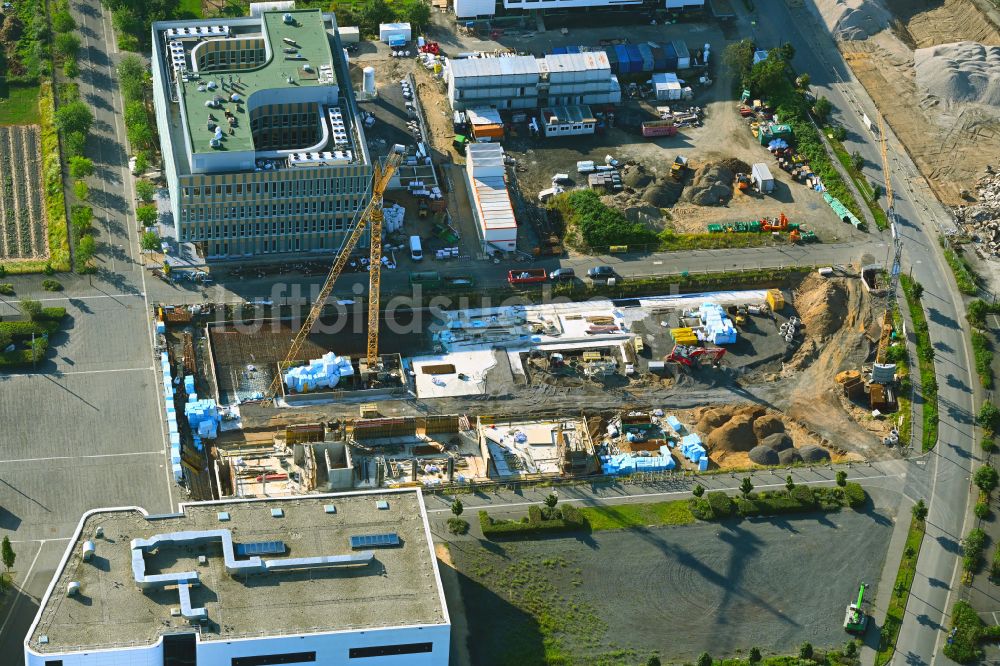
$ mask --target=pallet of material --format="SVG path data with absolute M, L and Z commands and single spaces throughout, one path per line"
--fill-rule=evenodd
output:
M 456 373 L 456 367 L 452 364 L 437 364 L 433 365 L 425 365 L 420 368 L 422 374 L 435 375 L 448 374 L 452 374 Z

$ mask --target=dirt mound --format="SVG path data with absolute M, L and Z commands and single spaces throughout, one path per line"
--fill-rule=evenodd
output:
M 1000 47 L 992 47 L 969 41 L 964 41 L 919 49 L 914 52 L 915 75 L 918 86 L 926 92 L 946 102 L 966 102 L 1000 107 Z
M 798 450 L 804 462 L 808 462 L 813 463 L 827 461 L 831 458 L 830 453 L 825 449 L 816 445 L 807 445 L 802 447 Z
M 735 416 L 721 426 L 711 431 L 706 438 L 706 442 L 712 451 L 743 452 L 748 451 L 756 446 L 756 438 L 753 432 L 751 416 L 741 414 Z
M 756 437 L 760 440 L 776 433 L 783 433 L 785 429 L 784 423 L 780 417 L 776 415 L 766 415 L 757 419 L 754 423 L 754 430 Z
M 635 189 L 642 189 L 650 185 L 654 180 L 654 176 L 650 173 L 641 165 L 629 167 L 625 170 L 623 177 L 623 182 L 625 186 Z
M 736 158 L 727 158 L 717 162 L 717 164 L 735 174 L 738 173 L 750 173 L 751 169 L 750 165 Z
M 750 450 L 748 456 L 750 460 L 756 464 L 770 466 L 776 465 L 780 463 L 779 455 L 776 451 L 766 446 L 757 446 Z
M 840 278 L 825 278 L 813 273 L 804 280 L 799 288 L 794 294 L 793 302 L 798 315 L 805 329 L 805 335 L 820 340 L 825 340 L 843 325 L 847 312 L 848 295 L 846 286 Z
M 695 426 L 697 431 L 707 433 L 720 426 L 730 418 L 730 413 L 719 409 L 708 409 L 703 412 Z
M 779 464 L 786 465 L 802 462 L 803 458 L 797 449 L 793 448 L 789 448 L 778 452 Z
M 778 452 L 784 451 L 793 447 L 793 441 L 791 437 L 785 433 L 775 433 L 763 438 L 761 441 L 761 445 L 772 449 Z
M 651 185 L 645 189 L 641 197 L 642 201 L 659 208 L 668 208 L 673 206 L 680 199 L 681 185 L 674 183 L 658 182 Z
M 702 206 L 712 206 L 725 205 L 731 199 L 733 191 L 732 185 L 734 172 L 717 162 L 709 162 L 696 170 L 693 177 L 693 184 L 685 190 L 682 199 L 687 202 Z

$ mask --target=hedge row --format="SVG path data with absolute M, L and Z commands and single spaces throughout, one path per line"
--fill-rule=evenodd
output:
M 579 510 L 572 506 L 566 505 L 555 509 L 542 508 L 537 506 L 530 506 L 527 516 L 518 521 L 506 520 L 499 520 L 492 517 L 484 510 L 479 511 L 480 526 L 485 537 L 490 538 L 507 538 L 528 537 L 539 534 L 558 532 L 585 530 L 587 526 L 586 522 Z
M 959 601 L 953 607 L 951 615 L 953 631 L 944 647 L 944 655 L 959 663 L 969 663 L 983 658 L 983 652 L 980 647 L 980 642 L 1000 640 L 1000 626 L 986 625 L 972 607 L 964 601 Z
M 794 486 L 791 490 L 771 491 L 750 494 L 745 498 L 741 496 L 732 497 L 721 491 L 708 492 L 703 498 L 693 498 L 689 500 L 692 512 L 698 519 L 707 521 L 724 519 L 734 515 L 745 517 L 817 511 L 837 511 L 844 507 L 859 508 L 867 502 L 867 495 L 861 486 L 855 483 L 849 483 L 844 487 L 813 487 L 802 485 Z

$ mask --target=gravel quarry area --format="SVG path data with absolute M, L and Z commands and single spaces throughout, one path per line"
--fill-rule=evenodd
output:
M 873 507 L 864 512 L 847 511 L 797 517 L 600 532 L 576 536 L 501 544 L 457 537 L 450 542 L 450 559 L 459 572 L 461 594 L 473 640 L 468 643 L 472 664 L 542 664 L 537 655 L 559 653 L 575 664 L 589 664 L 609 655 L 616 657 L 603 663 L 643 664 L 654 651 L 667 663 L 693 659 L 706 649 L 717 659 L 758 644 L 766 653 L 792 653 L 806 639 L 818 647 L 840 646 L 846 639 L 842 624 L 844 610 L 862 580 L 876 590 L 895 516 L 876 495 Z

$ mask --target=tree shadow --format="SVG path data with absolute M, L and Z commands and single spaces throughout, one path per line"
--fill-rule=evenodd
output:
M 944 314 L 939 309 L 932 307 L 928 307 L 928 313 L 929 319 L 939 325 L 952 329 L 958 329 L 961 327 L 956 320 Z

